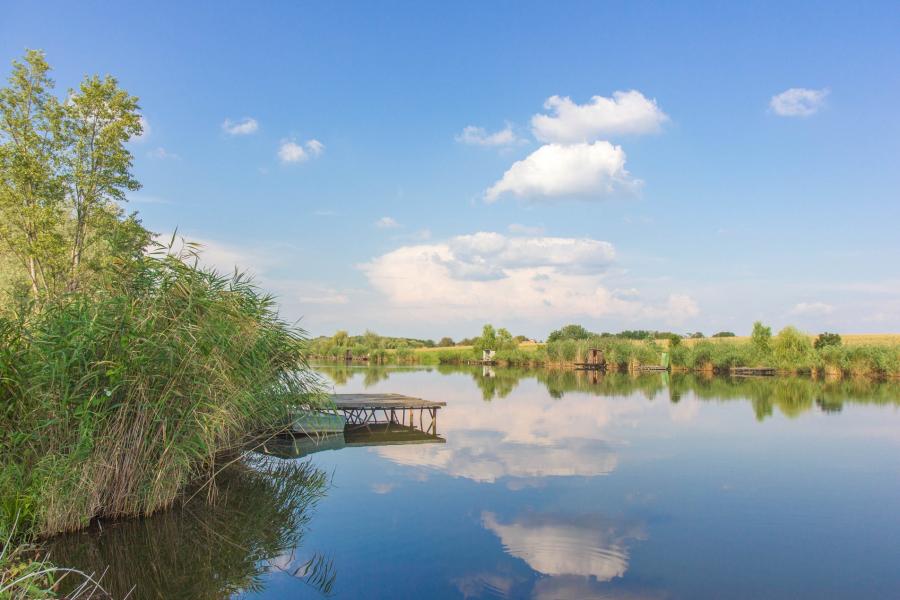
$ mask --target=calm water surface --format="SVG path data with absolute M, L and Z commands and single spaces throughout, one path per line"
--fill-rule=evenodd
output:
M 395 392 L 448 402 L 437 418 L 438 441 L 394 446 L 384 436 L 336 443 L 299 459 L 262 458 L 226 478 L 212 509 L 200 502 L 142 521 L 115 524 L 58 540 L 52 551 L 57 561 L 97 571 L 108 565 L 107 583 L 119 595 L 135 584 L 131 598 L 614 598 L 630 599 L 761 598 L 900 598 L 900 386 L 895 383 L 823 383 L 800 379 L 709 380 L 663 375 L 593 377 L 589 374 L 470 369 L 381 369 L 320 367 L 337 392 Z

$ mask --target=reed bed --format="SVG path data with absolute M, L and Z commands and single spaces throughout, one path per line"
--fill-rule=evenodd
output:
M 19 318 L 0 318 L 0 392 L 4 399 L 0 416 L 0 523 L 9 523 L 16 514 L 27 533 L 43 535 L 83 528 L 92 518 L 148 515 L 173 504 L 187 484 L 203 479 L 211 482 L 217 457 L 241 447 L 249 434 L 284 424 L 290 405 L 315 405 L 325 401 L 304 359 L 305 333 L 280 319 L 271 296 L 260 293 L 250 280 L 238 273 L 227 276 L 198 268 L 195 254 L 158 249 L 154 255 L 142 257 L 102 288 L 89 294 L 66 294 Z M 215 486 L 208 485 L 207 494 L 215 494 Z

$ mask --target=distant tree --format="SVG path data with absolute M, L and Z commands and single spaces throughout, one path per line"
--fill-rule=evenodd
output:
M 808 336 L 794 327 L 789 326 L 782 329 L 772 341 L 772 347 L 776 361 L 783 367 L 792 369 L 805 367 L 810 364 L 813 353 L 813 346 Z
M 728 331 L 721 331 L 712 335 L 711 337 L 716 338 L 735 337 L 735 333 Z
M 457 346 L 473 346 L 478 338 L 463 338 L 456 343 Z
M 680 346 L 682 340 L 681 336 L 673 333 L 667 338 L 669 341 L 669 348 L 675 348 Z
M 496 350 L 501 351 L 505 351 L 516 350 L 518 343 L 513 337 L 511 333 L 506 328 L 500 328 L 496 334 Z
M 516 335 L 514 338 L 517 343 L 523 343 L 528 342 L 530 338 L 526 336 L 522 335 Z
M 691 339 L 701 339 L 705 338 L 705 336 L 702 332 L 698 331 L 696 332 L 690 333 L 688 337 Z
M 338 330 L 332 337 L 331 341 L 333 346 L 343 347 L 349 345 L 350 341 L 348 333 L 346 330 Z
M 764 326 L 760 320 L 754 323 L 751 335 L 751 345 L 755 353 L 759 356 L 766 356 L 771 350 L 771 342 L 772 334 L 771 327 Z
M 433 339 L 427 339 L 423 341 L 423 343 L 424 347 L 429 348 L 434 348 L 436 345 Z
M 616 337 L 633 340 L 643 340 L 654 337 L 654 332 L 647 330 L 624 330 L 617 334 L 616 333 Z
M 367 329 L 363 335 L 363 344 L 370 349 L 374 349 L 379 348 L 383 345 L 383 341 L 381 337 L 375 331 Z
M 454 346 L 455 344 L 452 338 L 448 337 L 445 336 L 440 339 L 437 345 L 440 347 L 447 347 Z
M 481 336 L 475 339 L 474 347 L 477 352 L 481 352 L 485 350 L 497 350 L 497 333 L 493 326 L 487 323 L 483 328 Z
M 830 346 L 842 346 L 842 339 L 840 335 L 836 333 L 822 332 L 817 338 L 814 343 L 814 346 L 816 350 Z
M 592 335 L 583 326 L 574 324 L 569 324 L 557 330 L 552 331 L 547 338 L 548 343 L 565 340 L 582 340 L 587 339 Z

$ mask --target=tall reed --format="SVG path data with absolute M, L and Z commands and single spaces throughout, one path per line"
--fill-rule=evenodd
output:
M 272 297 L 261 293 L 248 278 L 236 272 L 228 276 L 198 268 L 194 254 L 160 249 L 155 255 L 142 257 L 98 291 L 62 296 L 17 320 L 0 319 L 0 394 L 4 395 L 0 417 L 0 522 L 19 513 L 29 531 L 45 534 L 78 529 L 94 518 L 150 514 L 173 503 L 187 483 L 211 476 L 216 457 L 241 445 L 250 433 L 284 424 L 291 405 L 320 405 L 324 400 L 304 359 L 305 333 L 280 319 Z

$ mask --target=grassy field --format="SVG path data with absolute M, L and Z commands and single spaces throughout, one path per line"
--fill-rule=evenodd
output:
M 864 345 L 887 346 L 900 345 L 900 334 L 840 334 L 844 345 L 849 346 L 859 346 Z M 685 339 L 681 342 L 689 346 L 704 340 L 721 343 L 725 343 L 746 342 L 750 340 L 750 336 L 737 336 L 726 338 L 711 338 Z M 669 340 L 658 340 L 659 345 L 667 345 Z M 817 335 L 810 335 L 810 340 L 815 341 Z

